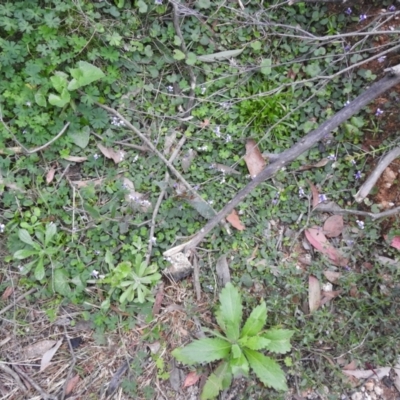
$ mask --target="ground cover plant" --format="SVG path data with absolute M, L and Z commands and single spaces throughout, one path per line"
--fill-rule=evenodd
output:
M 398 200 L 399 176 L 396 155 L 364 198 L 358 192 L 385 154 L 398 148 L 398 85 L 386 91 L 249 194 L 222 223 L 217 225 L 189 256 L 167 256 L 172 247 L 189 241 L 261 170 L 327 120 L 343 109 L 385 75 L 384 69 L 398 65 L 399 32 L 396 4 L 386 1 L 345 4 L 318 2 L 249 2 L 97 1 L 25 0 L 0 4 L 0 234 L 0 307 L 1 366 L 7 378 L 0 386 L 4 398 L 60 396 L 74 395 L 88 398 L 116 392 L 127 398 L 176 398 L 201 392 L 201 374 L 215 378 L 224 397 L 237 390 L 240 397 L 261 398 L 318 395 L 333 398 L 352 395 L 354 382 L 342 370 L 374 374 L 396 365 L 398 355 Z M 289 385 L 285 394 L 275 391 L 276 381 L 248 378 L 221 381 L 221 366 L 212 362 L 190 371 L 173 359 L 204 328 L 228 336 L 221 313 L 213 313 L 220 293 L 242 293 L 243 315 L 251 319 L 255 310 L 268 309 L 267 327 L 278 332 L 294 332 L 291 351 L 277 360 Z M 84 345 L 56 347 L 61 335 L 80 340 Z M 30 360 L 47 359 L 46 368 L 37 374 Z M 52 386 L 54 369 L 67 365 L 64 375 Z M 243 357 L 235 344 L 233 365 Z M 183 266 L 184 272 L 171 272 L 171 266 Z M 50 349 L 42 347 L 43 341 L 52 342 Z M 30 363 L 27 372 L 17 366 Z M 36 344 L 34 356 L 28 346 Z

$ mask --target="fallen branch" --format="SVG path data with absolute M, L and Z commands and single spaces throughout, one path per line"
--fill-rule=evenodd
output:
M 382 218 L 394 215 L 400 212 L 400 207 L 398 207 L 378 213 L 367 212 L 358 210 L 348 209 L 343 209 L 339 206 L 332 202 L 327 204 L 321 203 L 315 208 L 312 211 L 332 213 L 335 214 L 347 214 L 363 216 L 371 218 L 372 220 L 376 220 Z
M 5 313 L 7 311 L 12 308 L 20 301 L 24 299 L 24 298 L 37 291 L 37 289 L 36 288 L 32 288 L 27 292 L 23 294 L 20 296 L 7 306 L 0 310 L 0 315 Z
M 185 250 L 190 250 L 197 246 L 212 229 L 228 214 L 254 189 L 261 183 L 271 178 L 286 165 L 293 161 L 321 140 L 333 130 L 356 113 L 370 102 L 396 84 L 400 83 L 400 65 L 392 69 L 392 73 L 374 84 L 345 107 L 341 110 L 329 120 L 324 122 L 320 127 L 308 134 L 291 148 L 281 153 L 278 160 L 269 165 L 248 184 L 215 216 L 188 242 L 184 244 Z M 170 248 L 169 253 L 174 251 Z
M 366 198 L 374 186 L 375 184 L 386 168 L 391 162 L 400 156 L 400 147 L 397 147 L 389 152 L 379 163 L 377 166 L 360 188 L 355 197 L 356 202 L 360 203 L 362 201 Z

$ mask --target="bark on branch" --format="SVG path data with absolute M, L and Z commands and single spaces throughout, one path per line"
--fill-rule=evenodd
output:
M 368 88 L 365 92 L 360 95 L 349 104 L 315 130 L 309 133 L 296 144 L 289 149 L 281 153 L 278 160 L 269 165 L 241 190 L 237 194 L 234 198 L 203 227 L 190 241 L 177 247 L 186 251 L 190 250 L 197 246 L 212 229 L 227 215 L 255 188 L 261 183 L 271 178 L 281 169 L 286 165 L 293 161 L 306 151 L 312 147 L 342 123 L 358 112 L 362 108 L 383 93 L 400 82 L 400 65 L 393 68 L 388 75 Z M 170 253 L 173 249 L 168 250 Z

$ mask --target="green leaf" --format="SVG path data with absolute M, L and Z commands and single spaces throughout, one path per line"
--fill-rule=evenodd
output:
M 56 71 L 54 76 L 50 77 L 50 80 L 54 88 L 58 93 L 62 93 L 63 90 L 67 88 L 68 83 L 67 79 L 68 75 L 63 72 L 59 71 Z
M 13 255 L 14 258 L 20 260 L 25 259 L 34 255 L 36 255 L 39 253 L 35 250 L 22 249 L 15 252 Z
M 45 272 L 43 258 L 40 257 L 38 260 L 37 266 L 36 267 L 34 273 L 35 278 L 40 281 L 45 277 Z
M 244 49 L 237 49 L 235 50 L 229 50 L 215 53 L 206 55 L 197 56 L 197 60 L 204 62 L 214 62 L 224 60 L 228 60 L 239 55 L 243 52 Z
M 271 342 L 270 340 L 265 338 L 261 336 L 252 336 L 254 337 L 249 337 L 244 345 L 244 346 L 254 350 L 266 349 Z
M 45 237 L 45 245 L 47 246 L 52 240 L 56 234 L 57 232 L 57 226 L 53 223 L 51 223 L 46 226 Z
M 68 282 L 68 272 L 63 269 L 59 268 L 54 271 L 53 285 L 54 283 L 54 290 L 58 293 L 64 296 L 69 296 L 67 295 L 71 294 L 71 289 Z
M 183 348 L 178 348 L 172 351 L 172 355 L 179 361 L 185 364 L 191 365 L 196 363 L 209 362 L 225 358 L 230 354 L 231 344 L 227 341 L 216 338 L 203 338 L 205 339 L 196 340 Z
M 213 399 L 217 396 L 220 391 L 228 388 L 231 384 L 232 379 L 232 375 L 231 370 L 229 364 L 224 360 L 209 377 L 206 382 L 203 388 L 200 399 L 202 400 Z
M 281 354 L 286 353 L 291 350 L 290 338 L 293 336 L 294 332 L 293 330 L 277 329 L 270 329 L 261 336 L 271 341 L 266 348 L 271 351 L 277 353 Z
M 77 69 L 71 69 L 70 72 L 74 79 L 72 79 L 68 86 L 68 90 L 71 91 L 75 90 L 83 86 L 85 86 L 102 78 L 105 76 L 101 69 L 89 63 L 84 61 L 79 61 Z
M 229 365 L 230 365 L 233 376 L 236 377 L 240 375 L 248 376 L 249 372 L 249 364 L 244 354 L 242 352 L 239 357 L 235 358 L 231 358 Z
M 18 232 L 19 239 L 23 242 L 34 247 L 36 243 L 33 240 L 31 236 L 28 231 L 24 229 L 20 229 Z
M 262 46 L 262 43 L 260 41 L 256 41 L 252 43 L 251 42 L 251 47 L 256 51 L 261 50 Z
M 148 7 L 146 3 L 142 0 L 139 0 L 137 3 L 138 8 L 140 13 L 146 13 L 148 9 Z
M 284 373 L 279 365 L 271 358 L 267 357 L 260 353 L 253 350 L 247 349 L 243 349 L 243 350 L 252 369 L 256 375 L 265 386 L 275 388 L 273 389 L 284 391 L 288 389 Z
M 71 98 L 69 93 L 67 89 L 64 89 L 61 94 L 61 95 L 50 94 L 48 100 L 50 104 L 61 108 L 65 106 L 69 102 Z
M 262 329 L 266 323 L 267 315 L 266 305 L 264 301 L 262 301 L 261 304 L 254 308 L 245 323 L 242 329 L 240 337 L 250 336 L 254 336 L 258 334 Z
M 232 357 L 236 359 L 237 358 L 239 358 L 242 354 L 242 352 L 238 344 L 233 344 L 232 347 Z
M 195 65 L 196 61 L 197 61 L 197 57 L 195 53 L 191 52 L 188 52 L 186 62 L 187 65 Z
M 175 49 L 173 52 L 173 58 L 176 60 L 181 61 L 179 60 L 184 60 L 186 57 L 184 53 L 178 49 Z
M 105 257 L 105 261 L 109 267 L 110 268 L 114 267 L 113 266 L 113 256 L 110 250 L 108 248 L 106 251 Z
M 261 73 L 265 75 L 270 75 L 272 71 L 271 64 L 272 66 L 272 61 L 269 57 L 268 59 L 263 59 L 261 63 Z
M 242 321 L 242 309 L 241 298 L 238 289 L 233 286 L 229 281 L 221 292 L 219 297 L 220 299 L 220 313 L 221 317 L 224 322 L 225 326 L 225 333 L 228 339 L 236 341 L 239 338 L 241 321 Z
M 84 126 L 80 131 L 74 132 L 68 132 L 68 135 L 71 139 L 73 143 L 83 149 L 86 148 L 89 142 L 90 134 L 90 127 L 88 126 Z
M 39 90 L 35 95 L 35 99 L 36 103 L 40 106 L 45 107 L 47 106 L 47 103 L 44 91 L 43 90 Z
M 210 8 L 211 5 L 211 1 L 209 0 L 199 0 L 195 3 L 197 4 L 199 8 L 203 9 L 207 9 Z

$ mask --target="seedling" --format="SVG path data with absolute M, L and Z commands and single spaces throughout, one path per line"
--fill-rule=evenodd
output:
M 225 335 L 219 332 L 206 329 L 209 333 L 213 334 L 216 338 L 205 338 L 197 340 L 182 348 L 175 349 L 171 354 L 179 361 L 190 366 L 197 363 L 212 362 L 218 360 L 223 360 L 208 378 L 201 395 L 201 400 L 214 399 L 220 391 L 229 387 L 233 377 L 244 376 L 248 377 L 250 368 L 264 385 L 271 387 L 277 390 L 288 390 L 284 373 L 276 361 L 260 352 L 265 349 L 280 354 L 288 352 L 291 348 L 290 339 L 295 331 L 275 328 L 263 331 L 267 316 L 266 306 L 264 301 L 253 310 L 241 330 L 242 308 L 240 292 L 229 282 L 220 294 L 220 306 L 216 313 L 216 321 Z

